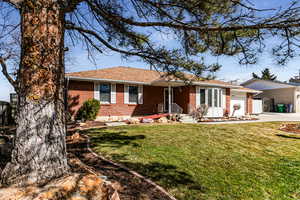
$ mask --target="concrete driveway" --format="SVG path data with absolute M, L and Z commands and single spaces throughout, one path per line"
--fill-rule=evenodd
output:
M 276 113 L 266 112 L 268 113 L 263 113 L 259 115 L 258 114 L 259 121 L 290 121 L 300 121 L 300 113 Z
M 199 124 L 228 124 L 243 123 L 247 123 L 264 122 L 282 121 L 300 121 L 300 113 L 275 113 L 267 112 L 265 113 L 260 114 L 256 117 L 260 120 L 250 121 L 235 121 L 217 122 L 202 122 Z

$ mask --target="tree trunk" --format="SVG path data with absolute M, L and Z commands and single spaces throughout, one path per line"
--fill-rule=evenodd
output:
M 61 176 L 66 173 L 68 169 L 66 153 L 65 135 L 66 135 L 63 91 L 64 85 L 64 65 L 63 61 L 64 47 L 64 14 L 58 0 L 27 0 L 23 2 L 21 10 L 21 30 L 22 38 L 21 43 L 22 47 L 20 68 L 19 75 L 19 102 L 17 118 L 17 128 L 11 160 L 6 166 L 1 175 L 1 182 L 6 185 L 15 184 L 19 185 L 44 184 L 50 180 Z

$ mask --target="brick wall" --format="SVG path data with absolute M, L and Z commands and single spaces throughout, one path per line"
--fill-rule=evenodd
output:
M 143 86 L 143 104 L 137 104 L 133 105 L 129 104 L 124 104 L 124 84 L 116 84 L 116 104 L 101 104 L 98 116 L 136 116 L 141 115 L 152 114 L 157 112 L 157 106 L 159 103 L 163 103 L 164 99 L 163 92 L 163 87 L 147 86 Z M 70 113 L 74 116 L 76 112 L 85 101 L 94 97 L 94 82 L 70 81 L 69 83 L 68 98 L 68 102 Z
M 94 95 L 94 86 L 93 82 L 75 81 L 71 81 L 69 82 L 68 95 L 68 107 L 69 111 L 72 116 L 76 116 L 75 115 L 77 111 L 85 101 L 89 99 L 93 99 Z
M 225 111 L 229 116 L 230 114 L 230 108 L 231 94 L 230 88 L 226 88 L 226 111 Z
M 252 114 L 251 113 L 253 112 L 252 108 L 253 110 L 253 94 L 249 93 L 247 93 L 247 102 L 246 106 L 247 104 L 246 113 Z
M 190 91 L 190 87 L 188 86 L 183 86 L 181 87 L 175 87 L 174 90 L 174 102 L 178 104 L 183 110 L 183 113 L 188 113 L 189 111 L 189 105 Z
M 102 104 L 98 116 L 132 116 L 145 115 L 150 114 L 157 113 L 157 105 L 164 102 L 164 87 L 148 86 L 143 86 L 143 104 L 138 104 L 134 105 L 128 104 L 124 104 L 124 84 L 116 84 L 116 104 Z M 74 116 L 76 112 L 85 101 L 89 99 L 93 99 L 94 95 L 94 82 L 70 81 L 69 84 L 68 98 L 68 102 L 70 113 Z M 182 108 L 184 113 L 189 113 L 191 110 L 196 108 L 196 86 L 183 86 L 174 88 L 174 102 L 178 104 Z M 226 112 L 230 114 L 230 89 L 226 87 Z M 247 113 L 252 113 L 252 102 L 253 94 L 247 94 Z
M 99 116 L 128 116 L 128 115 L 132 116 L 145 115 L 150 114 L 157 113 L 157 106 L 159 103 L 163 103 L 164 99 L 163 94 L 163 87 L 147 86 L 143 86 L 143 104 L 137 104 L 133 105 L 129 104 L 124 104 L 124 85 L 122 84 L 117 84 L 116 87 L 116 104 L 102 104 L 100 109 Z
M 196 108 L 196 86 L 189 86 L 189 100 L 188 102 L 189 108 L 188 112 L 190 112 Z

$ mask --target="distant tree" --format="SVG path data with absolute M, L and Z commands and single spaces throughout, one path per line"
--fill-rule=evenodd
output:
M 261 71 L 261 77 L 254 73 L 252 73 L 253 78 L 265 80 L 272 80 L 272 81 L 277 79 L 277 76 L 276 76 L 270 72 L 269 68 L 265 68 L 265 69 Z

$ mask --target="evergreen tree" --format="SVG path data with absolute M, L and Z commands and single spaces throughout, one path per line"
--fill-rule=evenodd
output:
M 261 77 L 254 73 L 252 73 L 253 78 L 265 80 L 270 80 L 272 81 L 277 79 L 277 76 L 276 76 L 270 72 L 269 68 L 265 68 L 265 69 L 261 71 Z
M 275 35 L 277 41 L 282 40 L 281 46 L 274 46 L 273 52 L 280 64 L 284 64 L 287 60 L 296 55 L 294 49 L 299 47 L 299 34 L 300 9 L 294 0 L 287 9 L 257 9 L 247 0 L 117 0 L 0 0 L 1 15 L 0 32 L 0 62 L 3 73 L 18 93 L 19 99 L 16 134 L 14 140 L 14 147 L 11 160 L 2 172 L 0 181 L 4 184 L 43 184 L 52 179 L 64 175 L 68 170 L 65 138 L 66 134 L 64 102 L 64 59 L 65 45 L 72 46 L 84 45 L 89 53 L 111 51 L 119 53 L 125 58 L 132 57 L 138 58 L 159 70 L 184 79 L 182 72 L 191 72 L 198 76 L 216 71 L 220 66 L 216 63 L 206 65 L 204 57 L 208 54 L 216 55 L 239 56 L 241 64 L 251 64 L 256 63 L 258 55 L 263 52 L 265 39 Z M 10 45 L 1 45 L 9 40 L 15 30 L 20 31 L 20 62 L 16 78 L 11 77 L 8 69 L 9 61 L 15 55 L 10 51 L 5 51 Z M 179 44 L 167 46 L 161 44 L 155 39 L 157 34 L 172 34 Z M 16 15 L 10 16 L 11 13 L 18 13 L 20 21 Z M 8 19 L 13 19 L 12 24 L 8 24 Z

